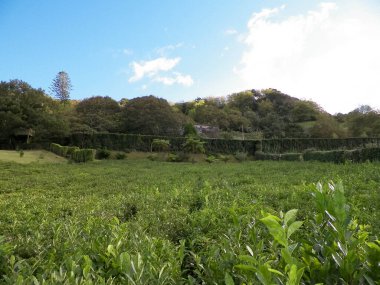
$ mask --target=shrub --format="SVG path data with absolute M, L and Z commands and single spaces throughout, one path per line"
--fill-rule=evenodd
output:
M 380 148 L 365 148 L 361 150 L 361 153 L 362 161 L 368 161 L 366 160 L 373 161 L 379 161 L 380 159 Z
M 205 142 L 200 141 L 200 140 L 193 137 L 188 137 L 183 145 L 183 149 L 187 152 L 195 154 L 196 153 L 204 153 L 205 151 L 204 144 Z
M 60 156 L 66 157 L 67 151 L 67 147 L 64 147 L 60 145 L 55 143 L 51 143 L 50 148 L 51 151 L 56 154 Z
M 71 157 L 73 161 L 78 163 L 83 162 L 93 161 L 95 157 L 96 151 L 95 149 L 82 149 L 74 151 Z
M 218 158 L 219 159 L 224 162 L 227 163 L 229 160 L 230 159 L 229 156 L 225 155 L 219 155 Z
M 111 152 L 109 150 L 105 149 L 98 149 L 96 152 L 96 158 L 101 160 L 104 159 L 109 159 L 111 155 Z
M 71 146 L 67 147 L 67 154 L 66 152 L 67 157 L 71 157 L 71 155 L 72 155 L 74 151 L 79 150 L 80 148 L 76 146 Z
M 185 123 L 184 130 L 184 136 L 192 136 L 194 137 L 198 135 L 198 134 L 193 124 L 189 123 L 187 123 L 186 125 Z
M 121 152 L 117 152 L 119 153 L 116 153 L 115 157 L 117 160 L 121 160 L 126 159 L 126 154 Z
M 50 146 L 50 151 L 60 156 L 65 157 L 71 157 L 72 153 L 77 150 L 79 150 L 79 147 L 73 146 L 62 146 L 58 144 L 54 143 L 51 143 Z
M 148 159 L 152 161 L 157 161 L 158 159 L 158 155 L 156 154 L 151 154 L 147 156 Z
M 216 156 L 211 155 L 209 156 L 204 160 L 209 163 L 212 163 L 218 160 L 214 157 Z
M 234 156 L 237 161 L 242 162 L 247 160 L 248 154 L 247 152 L 236 152 L 235 156 Z
M 161 139 L 154 139 L 151 146 L 151 151 L 156 150 L 154 151 L 163 152 L 169 150 L 170 144 L 169 140 Z
M 185 162 L 189 160 L 189 155 L 183 152 L 179 152 L 175 154 L 174 153 L 170 153 L 168 156 L 167 161 L 172 162 Z

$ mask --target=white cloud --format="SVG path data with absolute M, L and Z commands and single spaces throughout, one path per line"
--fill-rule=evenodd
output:
M 334 3 L 322 3 L 314 10 L 297 16 L 281 17 L 281 20 L 276 19 L 276 15 L 282 15 L 286 10 L 284 6 L 272 9 L 265 9 L 258 13 L 253 14 L 248 23 L 248 33 L 242 38 L 246 49 L 241 58 L 240 66 L 235 68 L 236 73 L 245 80 L 246 88 L 264 88 L 273 87 L 294 96 L 313 100 L 320 104 L 329 112 L 349 111 L 361 104 L 367 104 L 380 108 L 380 95 L 378 79 L 380 72 L 380 20 L 376 15 L 376 11 L 372 11 L 361 4 L 352 4 L 340 7 Z
M 183 47 L 184 44 L 181 42 L 182 43 L 173 44 L 161 47 L 156 49 L 156 53 L 161 56 L 163 56 L 167 54 L 169 52 L 179 48 Z
M 226 30 L 223 32 L 227 35 L 234 35 L 238 33 L 238 31 L 232 28 Z
M 154 78 L 154 81 L 162 83 L 165 85 L 169 85 L 170 86 L 174 84 L 177 84 L 182 85 L 188 87 L 192 86 L 194 82 L 191 76 L 189 75 L 183 75 L 180 73 L 176 72 L 171 76 L 158 76 Z
M 122 52 L 124 55 L 128 56 L 133 54 L 133 50 L 129 49 L 123 49 Z
M 149 61 L 132 62 L 131 64 L 134 74 L 133 76 L 129 78 L 129 82 L 135 82 L 140 80 L 144 78 L 145 76 L 152 77 L 158 73 L 162 71 L 168 71 L 172 70 L 180 61 L 182 59 L 178 57 L 176 58 L 171 58 L 162 57 Z

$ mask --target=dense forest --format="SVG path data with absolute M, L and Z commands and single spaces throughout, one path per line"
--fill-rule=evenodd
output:
M 34 88 L 27 83 L 19 80 L 12 80 L 8 82 L 0 82 L 0 140 L 5 141 L 14 135 L 17 130 L 24 129 L 32 129 L 35 139 L 44 139 L 52 137 L 64 137 L 74 133 L 118 133 L 181 136 L 195 128 L 200 131 L 202 136 L 232 139 L 291 138 L 314 138 L 376 137 L 380 135 L 380 113 L 369 106 L 362 106 L 346 114 L 330 114 L 325 111 L 315 102 L 297 99 L 275 89 L 255 90 L 249 90 L 228 95 L 224 97 L 198 98 L 194 101 L 171 104 L 164 99 L 158 98 L 153 95 L 117 101 L 107 96 L 95 96 L 81 100 L 62 100 L 49 96 L 44 90 Z

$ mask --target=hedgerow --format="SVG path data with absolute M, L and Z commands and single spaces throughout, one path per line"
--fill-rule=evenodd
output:
M 79 147 L 73 146 L 62 146 L 60 145 L 55 143 L 51 143 L 50 146 L 50 150 L 54 153 L 60 156 L 69 158 L 70 159 L 75 162 L 85 162 L 94 160 L 96 152 L 96 150 L 92 149 L 80 149 Z
M 72 153 L 71 158 L 73 161 L 78 163 L 83 162 L 93 161 L 95 157 L 96 153 L 96 150 L 94 149 L 81 149 L 73 152 L 73 155 Z

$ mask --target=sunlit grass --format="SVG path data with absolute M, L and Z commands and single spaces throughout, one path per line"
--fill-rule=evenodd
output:
M 45 163 L 60 163 L 67 162 L 67 160 L 52 153 L 44 150 L 30 150 L 18 151 L 4 150 L 0 150 L 0 162 L 15 162 L 23 164 L 27 164 L 32 162 Z

